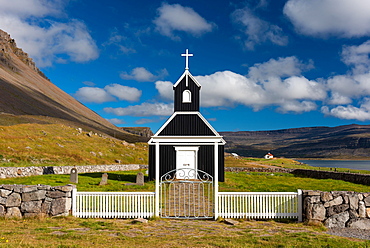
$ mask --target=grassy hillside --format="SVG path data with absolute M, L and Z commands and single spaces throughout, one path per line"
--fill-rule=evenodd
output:
M 93 129 L 111 136 L 132 142 L 144 142 L 149 139 L 135 135 L 131 135 L 111 123 L 81 103 L 49 81 L 43 73 L 37 68 L 35 64 L 22 49 L 18 48 L 15 41 L 4 31 L 0 30 L 0 118 L 4 118 L 3 113 L 7 113 L 6 120 L 8 117 L 19 118 L 23 121 L 28 118 L 32 123 L 35 118 L 47 119 L 49 116 L 60 120 L 73 122 L 80 126 L 84 126 L 88 129 Z
M 114 164 L 116 160 L 120 160 L 122 164 L 128 164 L 132 163 L 139 164 L 147 164 L 147 143 L 137 143 L 133 144 L 104 135 L 89 131 L 89 132 L 70 126 L 63 124 L 48 124 L 28 123 L 26 124 L 19 124 L 10 126 L 0 125 L 0 166 L 23 166 L 38 165 L 42 166 L 55 165 L 79 165 L 102 164 Z

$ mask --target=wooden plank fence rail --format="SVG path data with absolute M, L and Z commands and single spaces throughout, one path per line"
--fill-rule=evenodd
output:
M 72 203 L 72 215 L 81 218 L 149 218 L 155 215 L 155 192 L 78 192 L 74 189 Z
M 293 218 L 299 219 L 297 220 L 302 222 L 302 191 L 298 189 L 298 192 L 218 192 L 218 216 L 224 218 L 238 218 L 261 219 Z

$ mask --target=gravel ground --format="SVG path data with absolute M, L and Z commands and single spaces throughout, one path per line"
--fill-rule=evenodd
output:
M 361 239 L 368 240 L 370 240 L 370 230 L 359 229 L 345 228 L 331 228 L 333 229 L 328 229 L 327 234 L 339 236 L 344 237 Z

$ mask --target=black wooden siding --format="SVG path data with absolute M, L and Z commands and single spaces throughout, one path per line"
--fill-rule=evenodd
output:
M 178 113 L 172 120 L 157 136 L 215 136 L 215 134 L 205 123 L 197 114 L 182 114 Z
M 176 87 L 174 90 L 174 108 L 175 112 L 180 111 L 199 111 L 200 91 L 200 87 L 196 85 L 190 77 L 189 76 L 188 83 L 188 87 L 186 87 L 186 75 Z M 191 94 L 191 103 L 183 103 L 182 100 L 182 95 L 184 90 L 190 90 Z
M 214 145 L 200 145 L 198 153 L 198 169 L 204 171 L 208 173 L 214 177 Z M 175 149 L 173 145 L 160 145 L 160 177 L 166 173 L 176 168 L 176 153 Z M 149 145 L 149 180 L 155 180 L 155 145 Z M 224 181 L 224 146 L 220 144 L 218 154 L 219 177 L 219 181 L 222 182 Z

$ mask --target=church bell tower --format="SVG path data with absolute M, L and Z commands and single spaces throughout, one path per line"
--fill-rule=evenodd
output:
M 201 85 L 197 81 L 191 74 L 189 71 L 188 63 L 189 57 L 194 55 L 188 53 L 188 49 L 186 49 L 186 53 L 181 55 L 186 57 L 186 64 L 185 71 L 178 81 L 173 85 L 174 93 L 174 112 L 184 111 L 188 112 L 191 111 L 195 111 L 199 112 L 200 98 L 200 93 Z

